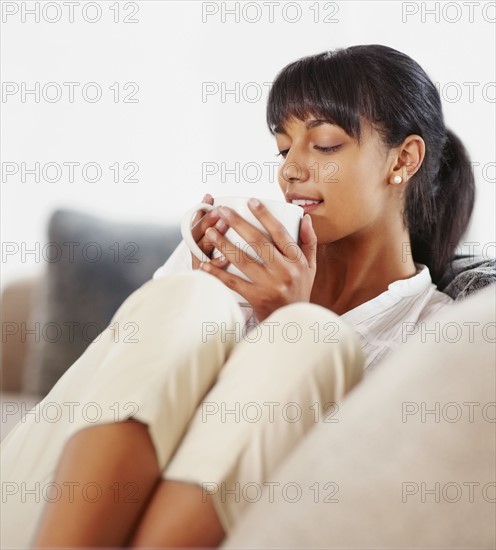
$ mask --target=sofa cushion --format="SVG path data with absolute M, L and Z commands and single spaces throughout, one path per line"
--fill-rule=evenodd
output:
M 48 236 L 50 256 L 53 260 L 47 264 L 40 307 L 38 307 L 41 338 L 29 355 L 24 382 L 24 390 L 45 396 L 62 374 L 84 351 L 89 344 L 108 324 L 121 303 L 135 290 L 152 277 L 155 270 L 162 264 L 181 240 L 180 229 L 175 226 L 161 226 L 112 222 L 72 210 L 58 210 L 51 217 L 48 229 Z M 131 337 L 132 327 L 116 327 L 118 338 Z

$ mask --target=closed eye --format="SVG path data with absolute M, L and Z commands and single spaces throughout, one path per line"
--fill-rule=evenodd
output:
M 326 147 L 314 146 L 315 149 L 322 152 L 334 152 L 338 150 L 338 149 L 342 147 L 342 144 L 338 144 L 340 145 Z
M 343 144 L 341 144 L 334 146 L 322 147 L 315 145 L 314 148 L 315 149 L 321 152 L 327 153 L 334 152 L 338 150 L 342 147 Z M 289 149 L 279 151 L 279 153 L 275 155 L 277 156 L 275 157 L 280 156 L 284 158 L 288 155 Z

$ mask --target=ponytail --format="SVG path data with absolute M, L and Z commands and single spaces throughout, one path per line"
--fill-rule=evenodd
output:
M 446 270 L 451 270 L 451 263 L 458 244 L 466 230 L 473 211 L 475 196 L 475 184 L 469 156 L 462 142 L 451 130 L 447 130 L 445 143 L 443 148 L 438 171 L 430 186 L 423 185 L 419 180 L 427 174 L 421 169 L 411 180 L 411 188 L 406 191 L 404 219 L 409 230 L 413 257 L 416 262 L 428 265 L 433 283 L 438 285 Z M 430 190 L 429 197 L 424 196 L 426 190 Z

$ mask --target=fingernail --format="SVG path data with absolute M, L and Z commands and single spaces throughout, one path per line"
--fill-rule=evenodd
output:
M 205 231 L 205 235 L 211 238 L 214 238 L 216 235 L 216 231 L 211 227 L 210 227 Z
M 258 208 L 260 206 L 260 202 L 256 199 L 254 198 L 250 198 L 248 202 L 249 205 L 253 208 Z
M 228 262 L 227 258 L 223 255 L 220 255 L 212 260 L 212 264 L 215 266 L 222 266 L 228 263 Z
M 221 219 L 220 219 L 216 222 L 215 226 L 219 231 L 223 231 L 227 229 L 228 227 L 228 225 Z

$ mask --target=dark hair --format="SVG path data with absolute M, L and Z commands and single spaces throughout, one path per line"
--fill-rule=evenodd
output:
M 285 67 L 278 74 L 270 90 L 267 109 L 267 122 L 272 135 L 292 117 L 304 120 L 310 115 L 327 120 L 339 126 L 359 143 L 361 136 L 361 117 L 368 121 L 378 132 L 386 146 L 396 147 L 410 134 L 421 135 L 426 145 L 426 153 L 422 165 L 406 186 L 403 222 L 409 233 L 414 261 L 428 266 L 434 283 L 438 284 L 446 270 L 451 268 L 454 252 L 469 223 L 473 209 L 475 193 L 474 179 L 467 151 L 457 136 L 445 126 L 440 97 L 436 88 L 421 66 L 404 53 L 382 45 L 359 45 L 301 58 Z

